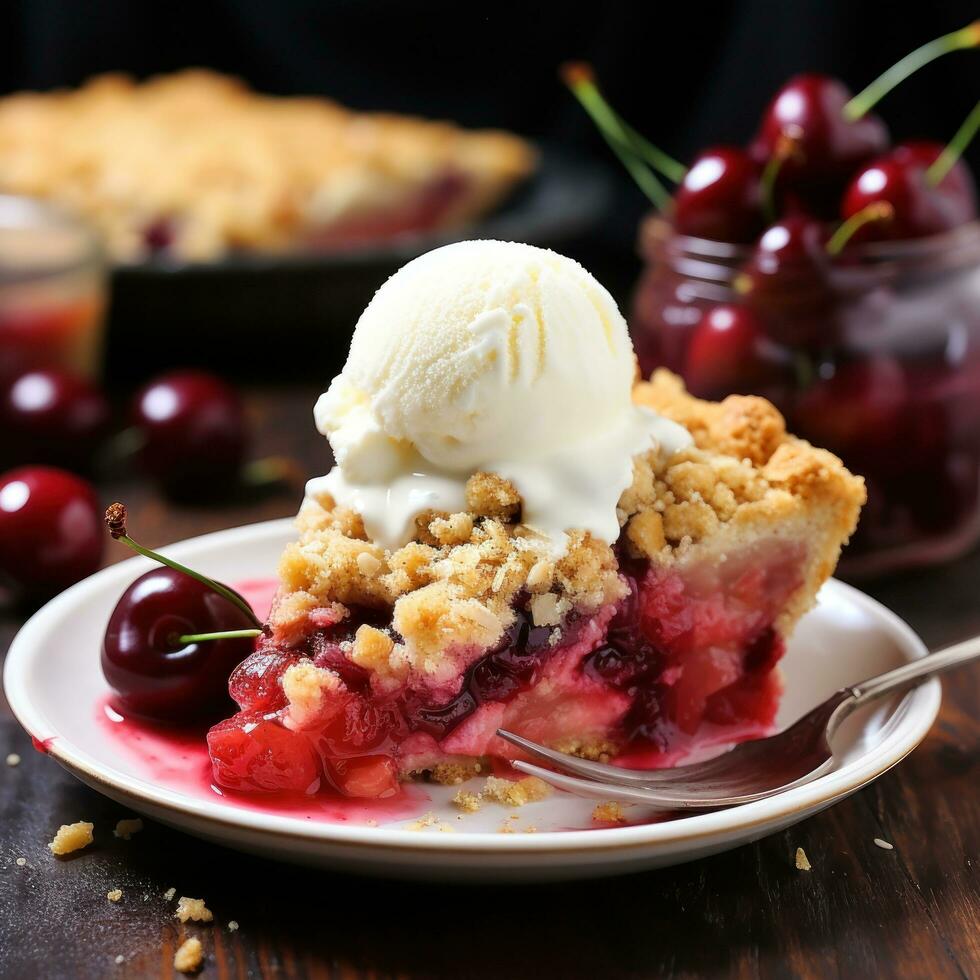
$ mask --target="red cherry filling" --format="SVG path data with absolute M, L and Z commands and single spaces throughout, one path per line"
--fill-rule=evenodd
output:
M 802 546 L 772 541 L 732 557 L 720 567 L 699 567 L 680 573 L 638 564 L 627 577 L 632 589 L 604 630 L 596 630 L 594 618 L 574 615 L 562 625 L 559 640 L 553 627 L 535 627 L 522 605 L 499 643 L 468 666 L 456 695 L 439 701 L 407 688 L 383 697 L 373 694 L 364 671 L 347 661 L 344 651 L 364 616 L 378 624 L 378 613 L 356 609 L 347 621 L 315 632 L 299 650 L 278 650 L 266 641 L 232 675 L 231 688 L 243 711 L 212 729 L 209 738 L 217 784 L 251 792 L 307 792 L 317 780 L 348 796 L 385 796 L 396 792 L 400 753 L 405 744 L 424 737 L 437 757 L 440 744 L 459 748 L 458 734 L 467 729 L 466 745 L 479 741 L 479 754 L 488 750 L 499 713 L 515 705 L 519 718 L 538 731 L 557 733 L 563 718 L 582 719 L 574 704 L 587 710 L 590 702 L 618 706 L 618 732 L 628 751 L 643 751 L 652 759 L 683 754 L 704 724 L 732 728 L 734 737 L 764 730 L 773 720 L 779 686 L 771 672 L 785 649 L 772 624 L 789 595 L 799 586 Z M 312 655 L 316 664 L 346 672 L 346 689 L 331 697 L 313 727 L 292 731 L 281 684 L 286 668 Z M 261 747 L 252 753 L 242 746 L 254 729 L 260 731 Z M 317 763 L 314 780 L 307 765 L 311 751 Z M 569 650 L 577 659 L 554 670 Z M 489 723 L 471 727 L 488 710 Z M 280 727 L 274 737 L 267 726 Z
M 97 570 L 101 562 L 103 543 L 100 512 L 94 488 L 84 480 L 63 470 L 40 466 L 28 466 L 12 470 L 0 476 L 0 578 L 10 583 L 17 592 L 31 599 L 45 598 L 64 589 Z
M 128 712 L 163 722 L 219 717 L 229 709 L 229 676 L 254 648 L 250 637 L 181 642 L 182 636 L 253 628 L 254 621 L 210 586 L 172 568 L 156 568 L 135 580 L 123 594 L 110 617 L 103 640 L 102 669 L 121 706 Z

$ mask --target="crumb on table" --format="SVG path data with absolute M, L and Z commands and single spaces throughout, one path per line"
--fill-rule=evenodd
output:
M 174 957 L 174 968 L 180 972 L 189 973 L 199 968 L 203 960 L 203 948 L 199 939 L 194 937 L 186 939 L 177 950 Z
M 15 862 L 17 866 L 22 867 L 26 866 L 28 860 L 24 857 L 18 857 Z
M 795 865 L 798 870 L 805 871 L 811 871 L 811 865 L 803 847 L 797 847 L 795 855 Z
M 599 802 L 594 808 L 592 812 L 592 820 L 596 822 L 615 823 L 623 823 L 626 819 L 621 805 L 615 801 Z
M 878 847 L 885 850 L 893 850 L 895 846 L 881 838 L 874 838 L 873 843 Z
M 115 903 L 120 901 L 122 897 L 122 889 L 116 888 L 107 892 L 107 899 L 111 902 Z
M 93 839 L 94 823 L 80 821 L 69 825 L 62 825 L 48 845 L 51 853 L 57 856 L 65 855 L 83 848 L 92 843 Z
M 125 840 L 129 840 L 133 834 L 140 832 L 143 828 L 143 823 L 141 819 L 137 818 L 129 818 L 119 820 L 116 825 L 113 832 L 115 837 Z
M 20 764 L 21 758 L 18 753 L 13 752 L 6 755 L 6 764 L 11 767 L 14 767 Z
M 227 925 L 228 931 L 233 932 L 238 931 L 239 927 L 239 923 L 235 920 L 230 920 Z
M 176 887 L 169 887 L 163 894 L 164 899 L 167 901 L 172 901 L 176 894 Z
M 178 906 L 174 916 L 182 922 L 192 920 L 200 922 L 209 922 L 213 920 L 213 913 L 207 908 L 203 899 L 181 896 L 178 900 Z

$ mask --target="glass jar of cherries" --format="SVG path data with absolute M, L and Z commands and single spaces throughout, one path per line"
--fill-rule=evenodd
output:
M 587 65 L 567 65 L 563 77 L 657 211 L 641 227 L 640 244 L 645 267 L 634 298 L 631 329 L 643 373 L 663 366 L 682 376 L 691 393 L 715 400 L 734 393 L 763 395 L 781 409 L 791 432 L 835 452 L 868 482 L 868 503 L 841 567 L 853 576 L 946 560 L 970 548 L 980 537 L 980 228 L 975 184 L 962 154 L 980 128 L 979 102 L 947 145 L 921 140 L 893 143 L 885 122 L 870 109 L 917 68 L 952 50 L 980 47 L 980 20 L 920 46 L 855 96 L 837 79 L 814 73 L 795 76 L 773 95 L 748 146 L 710 146 L 685 167 L 648 141 L 606 104 Z
M 103 320 L 106 293 L 105 272 L 100 246 L 89 228 L 61 210 L 28 198 L 0 195 L 0 380 L 32 368 L 64 368 L 84 377 L 96 377 L 101 367 Z
M 755 249 L 678 235 L 666 221 L 653 217 L 642 226 L 641 246 L 646 265 L 634 299 L 631 327 L 644 374 L 661 365 L 680 374 L 694 394 L 715 399 L 734 392 L 763 394 L 784 411 L 789 430 L 837 453 L 868 482 L 869 501 L 846 557 L 845 571 L 855 575 L 944 560 L 969 548 L 980 535 L 980 223 L 974 221 L 945 233 L 916 240 L 862 244 L 825 263 L 819 282 L 812 279 L 805 258 L 791 256 L 768 265 L 763 286 L 752 283 Z M 791 238 L 793 222 L 773 225 L 767 236 Z

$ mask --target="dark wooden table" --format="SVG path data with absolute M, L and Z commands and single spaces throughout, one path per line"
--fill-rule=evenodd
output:
M 392 883 L 331 875 L 269 862 L 215 847 L 152 823 L 127 843 L 108 833 L 125 811 L 85 787 L 37 752 L 0 702 L 0 978 L 172 977 L 173 952 L 185 933 L 202 936 L 207 954 L 204 977 L 717 977 L 979 977 L 980 966 L 980 670 L 963 671 L 947 680 L 942 714 L 930 736 L 911 757 L 867 789 L 796 827 L 732 852 L 683 866 L 624 878 L 537 887 L 467 887 Z M 944 568 L 877 583 L 869 591 L 906 618 L 934 646 L 980 632 L 980 553 Z M 134 533 L 151 546 L 236 524 L 291 514 L 298 503 L 298 489 L 207 508 L 174 507 L 136 480 L 101 486 L 106 502 L 117 497 L 130 503 Z M 313 390 L 252 392 L 257 432 L 256 454 L 289 453 L 315 473 L 326 466 L 327 449 L 310 424 Z M 54 860 L 45 845 L 61 822 L 95 821 L 98 842 L 71 860 Z M 217 918 L 213 927 L 183 929 L 162 894 L 169 888 L 205 899 Z M 22 620 L 10 612 L 0 615 L 0 648 L 5 649 Z M 813 870 L 803 873 L 793 866 L 796 847 L 804 846 Z M 106 892 L 116 886 L 125 892 L 120 904 L 107 903 Z M 8 751 L 23 756 L 16 769 L 1 764 Z M 118 545 L 107 550 L 109 562 L 129 555 Z M 874 845 L 876 836 L 895 844 L 891 852 Z

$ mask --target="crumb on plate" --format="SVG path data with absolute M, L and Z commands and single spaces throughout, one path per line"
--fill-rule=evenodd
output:
M 626 819 L 622 808 L 619 802 L 615 801 L 599 802 L 594 808 L 592 812 L 592 820 L 596 822 L 613 823 L 623 823 Z
M 516 806 L 521 806 L 544 799 L 552 793 L 552 788 L 538 777 L 529 776 L 516 781 L 490 776 L 486 780 L 482 793 L 482 797 L 505 805 Z
M 461 810 L 469 812 L 476 812 L 482 807 L 481 794 L 460 789 L 453 798 L 453 804 Z
M 57 856 L 65 855 L 84 848 L 93 842 L 94 823 L 80 821 L 69 825 L 62 825 L 48 845 L 51 853 Z

